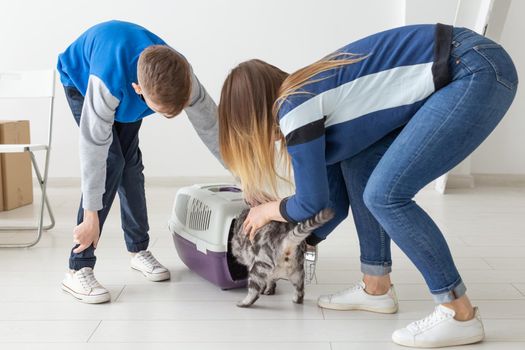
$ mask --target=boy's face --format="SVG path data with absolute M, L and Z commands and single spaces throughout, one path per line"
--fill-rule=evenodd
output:
M 176 116 L 177 115 L 170 115 L 167 113 L 162 111 L 166 111 L 164 107 L 156 104 L 150 99 L 145 95 L 142 89 L 139 84 L 133 83 L 132 82 L 132 86 L 134 90 L 143 100 L 151 110 L 162 115 L 167 118 L 172 118 Z

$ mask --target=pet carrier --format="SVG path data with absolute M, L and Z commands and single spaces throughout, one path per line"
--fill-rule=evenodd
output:
M 247 272 L 246 267 L 238 263 L 231 253 L 230 243 L 236 218 L 241 211 L 247 207 L 243 199 L 242 192 L 237 186 L 229 184 L 201 184 L 182 188 L 177 192 L 168 226 L 172 234 L 175 246 L 178 254 L 187 267 L 209 281 L 217 285 L 222 289 L 245 287 L 247 282 Z

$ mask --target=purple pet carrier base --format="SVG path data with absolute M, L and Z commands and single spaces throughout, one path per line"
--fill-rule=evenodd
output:
M 208 251 L 206 255 L 198 250 L 195 244 L 175 233 L 172 233 L 174 242 L 178 255 L 188 268 L 207 280 L 218 286 L 224 290 L 238 288 L 243 288 L 247 286 L 247 278 L 236 280 L 233 279 L 228 262 L 228 256 L 227 252 L 218 252 Z

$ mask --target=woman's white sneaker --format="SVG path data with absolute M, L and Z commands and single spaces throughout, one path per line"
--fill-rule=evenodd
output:
M 62 290 L 73 296 L 80 301 L 93 304 L 102 303 L 110 301 L 110 294 L 108 290 L 101 285 L 96 279 L 93 272 L 93 268 L 86 267 L 74 272 L 72 271 L 67 272 L 61 286 Z
M 432 314 L 421 320 L 411 323 L 405 328 L 397 330 L 392 334 L 392 340 L 396 343 L 400 345 L 412 347 L 423 347 L 425 348 L 454 346 L 475 343 L 484 339 L 484 329 L 478 309 L 474 308 L 475 314 L 473 319 L 466 321 L 459 321 L 454 318 L 455 312 L 451 309 L 439 304 Z
M 150 251 L 143 250 L 137 253 L 132 257 L 131 262 L 131 267 L 136 270 L 140 271 L 148 280 L 153 281 L 162 281 L 170 279 L 170 274 L 169 270 L 165 267 L 154 257 Z
M 382 295 L 374 295 L 368 294 L 365 290 L 365 283 L 361 281 L 350 287 L 338 293 L 330 295 L 324 295 L 318 298 L 318 305 L 322 308 L 337 310 L 361 310 L 382 313 L 396 313 L 398 309 L 398 301 L 393 284 L 386 294 Z

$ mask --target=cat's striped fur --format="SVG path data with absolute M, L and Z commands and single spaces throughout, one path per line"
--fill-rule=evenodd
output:
M 259 229 L 252 242 L 245 233 L 242 226 L 250 209 L 246 209 L 237 218 L 231 243 L 232 253 L 240 263 L 248 267 L 248 295 L 236 305 L 240 307 L 247 307 L 251 305 L 259 298 L 260 294 L 270 295 L 275 293 L 276 281 L 280 279 L 288 279 L 295 287 L 296 291 L 293 301 L 302 304 L 304 295 L 304 255 L 306 248 L 305 240 L 313 231 L 332 219 L 334 212 L 330 209 L 324 209 L 313 217 L 297 224 L 273 221 Z

